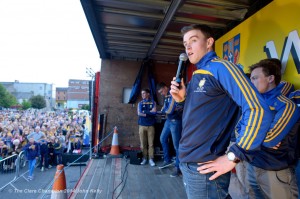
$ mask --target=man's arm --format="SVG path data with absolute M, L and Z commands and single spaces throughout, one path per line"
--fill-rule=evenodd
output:
M 29 139 L 29 138 L 33 137 L 33 133 L 34 132 L 30 133 L 27 137 L 28 141 Z
M 137 112 L 138 116 L 145 117 L 146 117 L 146 114 L 141 112 L 141 102 L 138 103 Z
M 153 106 L 151 110 L 146 112 L 146 114 L 154 116 L 152 115 L 156 115 L 157 109 L 156 104 L 154 100 L 152 100 Z
M 232 145 L 228 150 L 232 152 L 241 160 L 247 160 L 251 157 L 250 152 L 248 155 L 248 151 L 252 151 L 259 150 L 262 144 L 273 119 L 273 116 L 267 104 L 261 95 L 250 81 L 246 76 L 242 70 L 232 63 L 224 60 L 218 60 L 213 62 L 212 71 L 210 71 L 214 76 L 219 81 L 223 88 L 228 94 L 236 103 L 241 109 L 242 113 L 242 117 L 239 123 L 240 127 L 240 131 L 238 135 L 236 140 L 236 144 Z
M 169 102 L 165 102 L 163 108 L 162 107 L 162 112 L 166 114 L 172 114 L 175 110 L 176 106 L 176 102 L 175 101 L 171 95 L 168 95 L 167 97 L 167 101 Z
M 227 61 L 222 60 L 218 60 L 211 64 L 211 72 L 215 78 L 219 81 L 225 91 L 241 108 L 242 114 L 243 116 L 239 122 L 240 131 L 237 138 L 236 144 L 234 144 L 229 148 L 229 152 L 233 152 L 236 157 L 241 160 L 247 160 L 248 156 L 252 156 L 247 151 L 258 150 L 261 146 L 271 123 L 272 117 L 270 110 L 262 97 L 254 87 L 254 86 L 241 70 L 235 65 Z M 235 167 L 236 163 L 228 159 L 227 154 L 212 161 L 198 164 L 205 164 L 197 168 L 201 174 L 216 172 L 208 179 L 213 180 L 225 173 L 230 171 Z
M 271 124 L 270 128 L 265 139 L 263 143 L 263 146 L 271 148 L 274 147 L 280 143 L 284 137 L 288 134 L 298 120 L 300 116 L 300 112 L 298 107 L 290 100 L 282 95 L 280 95 L 279 97 L 278 95 L 276 102 L 277 106 L 275 108 L 276 113 L 274 119 Z

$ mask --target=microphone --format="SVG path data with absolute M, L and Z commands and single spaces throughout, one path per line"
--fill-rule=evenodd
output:
M 176 76 L 176 82 L 180 84 L 181 82 L 181 78 L 179 77 L 180 75 L 182 64 L 182 62 L 186 61 L 188 59 L 188 55 L 187 57 L 186 53 L 181 53 L 179 57 L 179 62 L 177 71 Z

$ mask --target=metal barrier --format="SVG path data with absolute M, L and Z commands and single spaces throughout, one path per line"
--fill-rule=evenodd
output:
M 19 154 L 15 154 L 8 157 L 0 161 L 0 169 L 1 173 L 5 174 L 10 173 L 15 173 L 14 178 L 9 182 L 0 188 L 0 192 L 1 191 L 6 187 L 9 185 L 13 186 L 15 188 L 12 184 L 14 182 L 19 178 L 20 174 L 20 170 L 26 166 L 26 162 L 27 162 L 25 155 L 25 151 L 21 151 Z
M 78 165 L 79 163 L 80 166 L 80 172 L 79 179 L 82 173 L 81 170 L 82 161 L 80 164 L 80 159 L 83 159 L 84 156 L 90 154 L 90 160 L 92 156 L 91 155 L 93 150 L 97 149 L 101 143 L 105 140 L 111 135 L 112 135 L 114 131 L 111 131 L 108 135 L 101 140 L 98 144 L 93 147 L 90 144 L 90 149 L 82 154 L 77 159 L 72 162 L 67 164 L 68 165 L 64 168 L 65 172 L 70 166 Z M 57 178 L 54 178 L 45 189 L 44 193 L 38 198 L 42 198 L 40 199 L 48 198 L 49 196 L 49 192 L 51 196 L 51 190 L 54 183 Z
M 10 156 L 9 156 L 1 160 L 0 161 L 0 172 L 3 173 L 14 173 L 16 169 L 16 163 L 18 155 L 19 154 L 15 154 Z
M 0 188 L 0 192 L 2 192 L 5 188 L 9 186 L 13 187 L 12 191 L 13 190 L 21 190 L 25 188 L 23 187 L 20 189 L 17 188 L 15 182 L 16 182 L 20 179 L 23 178 L 27 181 L 29 180 L 24 176 L 29 172 L 27 168 L 27 166 L 26 168 L 27 162 L 27 161 L 25 157 L 26 156 L 24 151 L 22 151 L 17 157 L 14 164 L 15 166 L 15 171 L 14 169 L 15 174 L 11 173 L 12 177 L 9 179 L 13 179 Z M 78 155 L 74 161 L 66 162 L 66 166 L 64 169 L 67 173 L 69 169 L 72 170 L 70 167 L 76 165 L 80 165 L 78 169 L 79 169 L 78 174 L 78 178 L 72 175 L 72 179 L 77 179 L 75 180 L 70 180 L 71 183 L 77 183 L 80 178 L 82 174 L 82 170 L 81 166 L 85 166 L 87 165 L 83 163 L 87 160 L 83 160 L 89 154 L 97 147 L 105 140 L 114 133 L 112 131 L 98 143 L 99 144 L 93 147 L 92 148 L 91 144 L 89 150 L 84 152 L 80 155 L 78 153 Z M 52 187 L 55 181 L 52 177 L 50 181 L 49 179 L 49 184 L 46 185 L 46 187 L 32 188 L 30 189 L 35 190 L 42 190 L 41 194 L 40 194 L 39 198 L 47 198 L 51 192 Z M 36 164 L 36 168 L 39 164 L 39 159 Z M 73 186 L 75 187 L 76 185 L 77 184 L 73 184 Z M 32 183 L 35 185 L 37 184 Z M 27 183 L 24 184 L 27 185 Z M 28 185 L 30 184 L 29 182 Z M 7 192 L 10 193 L 12 192 Z

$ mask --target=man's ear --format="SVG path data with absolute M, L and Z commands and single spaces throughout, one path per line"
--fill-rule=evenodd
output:
M 268 75 L 268 79 L 269 83 L 271 83 L 275 82 L 275 76 L 274 75 L 270 75 L 269 77 Z
M 207 39 L 207 44 L 208 48 L 212 48 L 214 43 L 214 39 L 211 37 Z

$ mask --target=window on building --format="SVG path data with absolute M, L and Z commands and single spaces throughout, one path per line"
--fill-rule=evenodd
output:
M 126 105 L 129 101 L 130 96 L 132 89 L 132 88 L 125 87 L 124 89 L 123 87 L 123 96 L 122 94 L 123 98 L 123 99 L 122 103 L 126 103 Z

